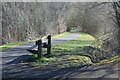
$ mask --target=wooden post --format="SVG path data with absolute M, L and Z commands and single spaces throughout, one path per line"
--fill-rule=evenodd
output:
M 38 58 L 41 58 L 42 56 L 42 40 L 38 40 Z
M 37 42 L 36 40 L 35 45 L 38 45 L 38 41 Z
M 51 35 L 48 35 L 47 39 L 48 39 L 47 51 L 47 54 L 51 54 Z

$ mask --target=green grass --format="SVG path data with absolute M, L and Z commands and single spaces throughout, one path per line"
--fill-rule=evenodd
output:
M 32 65 L 35 66 L 43 67 L 44 65 L 44 68 L 49 68 L 49 69 L 53 68 L 51 69 L 59 68 L 74 67 L 88 65 L 92 64 L 92 62 L 90 58 L 91 57 L 85 56 L 89 54 L 90 54 L 89 50 L 95 41 L 96 41 L 91 35 L 83 33 L 80 33 L 81 35 L 78 39 L 74 40 L 67 41 L 63 42 L 60 44 L 56 45 L 52 47 L 52 55 L 49 55 L 45 56 L 46 54 L 44 53 L 44 58 L 45 58 L 48 60 L 44 62 L 41 62 L 39 59 L 37 63 L 36 61 L 36 58 L 34 60 L 34 57 L 35 57 L 37 56 L 32 56 L 33 57 L 32 61 L 33 59 L 33 61 Z M 48 56 L 50 57 L 47 57 Z
M 54 39 L 58 39 L 63 38 L 71 34 L 70 32 L 66 32 L 62 33 L 51 38 Z
M 89 40 L 87 41 L 92 40 L 94 41 L 96 39 L 94 37 L 86 33 L 82 33 L 81 31 L 80 36 L 77 40 Z
M 0 46 L 0 50 L 4 50 L 15 47 L 28 43 L 36 41 L 37 40 L 33 40 L 31 41 L 19 42 L 14 43 L 10 43 Z M 52 38 L 52 39 L 56 39 L 63 38 L 69 35 L 71 33 L 69 32 L 64 32 L 64 33 L 57 35 L 53 37 Z
M 4 50 L 15 47 L 28 43 L 36 41 L 37 40 L 33 40 L 31 41 L 19 42 L 14 43 L 10 43 L 0 46 L 0 50 Z M 69 35 L 70 34 L 72 33 L 69 32 L 65 32 L 56 36 L 52 37 L 52 39 L 56 39 L 63 38 Z
M 31 56 L 26 59 L 27 62 L 43 62 L 41 63 L 46 62 L 48 61 L 48 59 L 44 57 L 42 58 L 38 58 L 36 54 L 35 54 Z
M 15 47 L 28 43 L 35 41 L 36 40 L 32 40 L 32 41 L 20 42 L 14 43 L 10 43 L 0 46 L 0 50 L 6 50 L 6 49 Z
M 47 58 L 53 58 L 58 57 L 56 55 L 52 54 L 46 54 L 44 53 L 42 58 L 38 58 L 37 54 L 34 54 L 26 59 L 27 62 L 46 62 L 50 59 Z
M 98 65 L 111 64 L 120 62 L 120 56 L 116 56 L 108 59 L 102 59 L 97 62 L 98 63 L 93 63 L 92 58 L 94 58 L 97 53 L 98 57 L 99 58 L 93 59 L 96 60 L 100 58 L 99 54 L 100 52 L 99 48 L 95 48 L 94 46 L 99 46 L 97 42 L 91 35 L 84 33 L 80 33 L 81 35 L 78 39 L 74 40 L 67 41 L 60 44 L 56 45 L 52 47 L 52 54 L 48 55 L 47 56 L 44 52 L 44 59 L 45 57 L 44 61 L 38 59 L 37 61 L 34 59 L 31 60 L 35 61 L 30 65 L 37 66 L 38 69 L 44 69 L 42 68 L 47 69 L 45 68 L 49 69 L 64 68 L 71 67 L 75 67 L 87 65 L 93 64 L 94 65 Z

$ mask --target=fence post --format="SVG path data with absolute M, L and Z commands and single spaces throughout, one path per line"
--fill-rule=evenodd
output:
M 42 40 L 38 40 L 38 58 L 41 58 L 42 56 Z
M 51 54 L 51 35 L 48 35 L 47 39 L 48 39 L 47 51 L 47 54 Z

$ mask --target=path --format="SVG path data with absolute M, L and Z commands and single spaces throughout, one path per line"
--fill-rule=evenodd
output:
M 28 43 L 14 48 L 8 49 L 4 51 L 2 51 L 2 64 L 5 65 L 3 64 L 8 64 L 13 62 L 14 64 L 15 60 L 16 59 L 18 60 L 16 61 L 17 63 L 19 59 L 26 57 L 27 55 L 31 55 L 31 52 L 30 54 L 27 50 L 26 52 L 27 49 L 35 44 L 35 42 L 31 42 L 33 43 Z M 52 45 L 60 44 L 61 42 L 70 40 L 74 40 L 80 36 L 79 32 L 74 32 L 76 33 L 73 33 L 64 38 L 56 39 L 52 40 Z M 16 58 L 21 57 L 18 59 Z M 13 61 L 14 59 L 14 63 Z
M 34 45 L 34 42 L 30 43 L 29 43 L 13 48 L 2 51 L 2 53 L 1 52 L 0 54 L 2 54 L 2 62 L 1 64 L 3 68 L 3 78 L 4 77 L 7 75 L 12 75 L 12 71 L 11 74 L 4 73 L 5 72 L 7 71 L 9 73 L 9 70 L 7 69 L 12 68 L 13 70 L 13 68 L 17 70 L 18 68 L 19 67 L 15 67 L 19 64 L 18 63 L 22 62 L 20 61 L 22 60 L 28 56 L 32 55 L 32 54 L 25 50 Z M 79 32 L 75 32 L 71 34 L 64 38 L 58 39 L 56 39 L 52 40 L 52 45 L 55 45 L 60 43 L 64 41 L 73 40 L 79 37 L 80 36 Z M 13 66 L 14 64 L 15 66 Z
M 118 76 L 118 64 L 106 66 L 92 66 L 81 68 L 80 67 L 74 68 L 69 68 L 54 70 L 41 69 L 37 69 L 33 67 L 31 67 L 25 64 L 22 64 L 20 63 L 21 59 L 22 59 L 27 56 L 31 55 L 30 53 L 26 51 L 26 49 L 34 44 L 35 43 L 29 43 L 21 46 L 6 50 L 2 52 L 3 56 L 2 54 L 3 64 L 2 62 L 3 68 L 3 78 L 30 78 L 34 79 L 43 78 L 50 78 L 48 79 L 57 78 L 89 78 L 87 79 L 92 78 L 106 78 L 104 77 L 111 78 L 117 78 Z M 71 34 L 65 38 L 57 39 L 52 41 L 52 45 L 55 45 L 60 43 L 64 41 L 73 40 L 79 37 L 81 35 L 77 32 Z
M 64 38 L 52 40 L 52 44 L 55 45 L 60 43 L 64 41 L 73 40 L 74 40 L 80 36 L 80 33 L 77 31 L 73 33 Z

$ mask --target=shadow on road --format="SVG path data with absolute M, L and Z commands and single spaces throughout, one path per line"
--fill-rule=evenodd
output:
M 9 64 L 18 64 L 22 62 L 28 57 L 31 55 L 23 55 L 21 56 L 20 56 L 10 62 L 6 63 L 6 65 Z
M 54 70 L 46 69 L 37 69 L 33 67 L 28 66 L 24 64 L 9 64 L 9 67 L 6 67 L 5 71 L 3 68 L 3 78 L 16 78 L 16 76 L 19 80 L 19 78 L 32 79 L 51 79 L 49 80 L 54 79 L 68 78 L 72 79 L 70 78 L 84 78 L 88 80 L 90 80 L 91 78 L 97 78 L 97 79 L 98 80 L 98 78 L 110 78 L 109 80 L 114 80 L 112 79 L 117 80 L 118 74 L 118 70 L 114 70 L 114 66 L 116 69 L 118 66 L 117 64 L 104 66 L 92 66 L 76 67 L 67 68 L 59 69 L 52 69 Z M 15 67 L 19 67 L 17 68 L 15 68 Z M 13 66 L 14 68 L 13 70 Z M 101 79 L 103 80 L 105 79 Z M 92 79 L 93 80 L 95 79 Z

